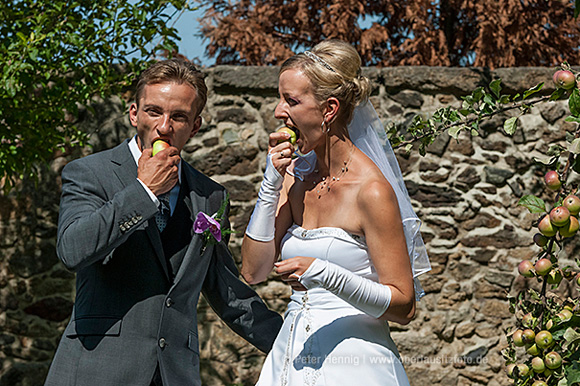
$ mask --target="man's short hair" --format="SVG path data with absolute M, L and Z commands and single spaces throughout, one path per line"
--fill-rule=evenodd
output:
M 136 90 L 136 104 L 138 106 L 146 85 L 163 83 L 168 82 L 174 82 L 180 84 L 186 83 L 190 85 L 195 89 L 197 94 L 195 111 L 197 117 L 205 106 L 207 99 L 207 87 L 204 80 L 204 74 L 191 62 L 181 59 L 175 58 L 156 62 L 140 74 Z

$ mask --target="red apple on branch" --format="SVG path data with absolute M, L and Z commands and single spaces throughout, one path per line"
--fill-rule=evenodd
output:
M 574 74 L 570 71 L 564 70 L 560 70 L 553 74 L 553 80 L 557 88 L 562 88 L 568 90 L 574 88 L 576 84 L 576 80 Z
M 543 258 L 538 260 L 535 264 L 535 269 L 537 274 L 541 276 L 544 276 L 548 274 L 552 268 L 552 264 L 550 260 L 546 258 Z
M 570 219 L 570 213 L 568 209 L 566 207 L 562 206 L 558 206 L 558 207 L 553 208 L 550 213 L 550 220 L 554 226 L 558 227 L 562 227 L 566 225 Z
M 549 189 L 554 190 L 554 191 L 559 190 L 562 185 L 562 183 L 560 180 L 558 173 L 555 171 L 551 170 L 546 173 L 544 178 L 545 180 L 546 185 Z
M 580 198 L 575 195 L 568 195 L 563 201 L 563 206 L 565 206 L 569 211 L 571 215 L 575 216 L 579 214 L 580 212 Z

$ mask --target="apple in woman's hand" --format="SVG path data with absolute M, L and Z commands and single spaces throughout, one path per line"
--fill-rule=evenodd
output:
M 166 142 L 162 140 L 157 140 L 153 143 L 152 150 L 152 156 L 154 156 L 159 152 L 169 147 L 170 145 Z
M 290 135 L 289 139 L 285 140 L 281 140 L 277 143 L 281 143 L 285 141 L 289 141 L 292 145 L 295 145 L 297 140 L 297 136 L 295 131 L 290 128 L 286 126 L 279 128 L 276 132 L 282 133 L 286 133 Z

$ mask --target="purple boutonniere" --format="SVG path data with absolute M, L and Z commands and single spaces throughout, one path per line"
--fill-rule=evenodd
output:
M 196 219 L 194 223 L 194 232 L 199 234 L 203 234 L 209 232 L 206 236 L 210 235 L 218 242 L 220 242 L 222 238 L 221 231 L 221 227 L 218 221 L 215 219 L 202 212 L 199 212 Z
M 197 213 L 196 219 L 193 225 L 193 229 L 196 234 L 200 234 L 203 238 L 204 242 L 202 248 L 202 254 L 205 250 L 206 246 L 221 242 L 223 235 L 233 233 L 233 231 L 229 229 L 222 229 L 220 223 L 225 213 L 229 199 L 229 194 L 222 204 L 217 213 L 211 216 L 201 211 Z

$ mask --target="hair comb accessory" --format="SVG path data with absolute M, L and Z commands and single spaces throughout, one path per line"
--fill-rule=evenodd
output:
M 313 53 L 310 51 L 305 51 L 304 54 L 309 58 L 319 63 L 329 70 L 336 73 L 336 71 L 325 61 L 317 55 Z

